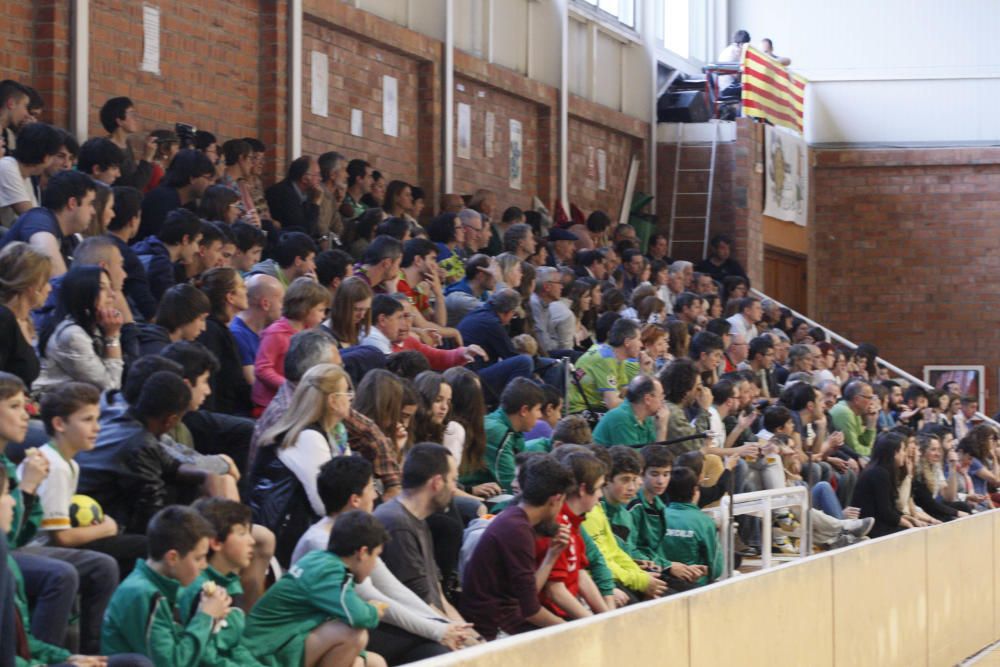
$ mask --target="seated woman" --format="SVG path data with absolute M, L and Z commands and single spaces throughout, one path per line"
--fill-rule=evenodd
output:
M 56 314 L 40 335 L 38 347 L 42 355 L 41 373 L 34 385 L 35 390 L 43 394 L 47 388 L 69 381 L 87 382 L 103 390 L 120 388 L 123 368 L 122 353 L 119 336 L 123 322 L 122 313 L 113 308 L 114 296 L 108 272 L 97 266 L 73 267 L 63 278 L 58 296 Z
M 284 381 L 284 360 L 292 336 L 297 332 L 318 326 L 327 315 L 330 305 L 330 293 L 312 278 L 301 277 L 292 282 L 284 297 L 281 317 L 261 332 L 259 349 L 255 362 L 255 382 L 252 389 L 252 399 L 255 406 L 263 408 L 268 405 Z
M 254 521 L 274 531 L 277 541 L 276 555 L 283 566 L 287 567 L 296 543 L 309 526 L 327 513 L 317 490 L 317 476 L 323 464 L 335 457 L 351 453 L 343 421 L 350 413 L 353 393 L 348 375 L 336 364 L 320 364 L 309 370 L 299 382 L 288 410 L 278 422 L 262 434 L 253 466 L 250 500 Z
M 190 342 L 196 340 L 206 329 L 206 321 L 211 308 L 208 298 L 194 286 L 184 283 L 170 287 L 164 292 L 157 309 L 155 321 L 140 326 L 137 338 L 138 349 L 132 348 L 126 351 L 131 363 L 132 358 L 160 353 L 162 349 L 173 342 L 182 341 Z
M 896 504 L 900 482 L 905 473 L 907 439 L 903 434 L 892 432 L 886 432 L 879 435 L 873 447 L 869 462 L 859 477 L 852 500 L 852 505 L 857 506 L 862 517 L 874 517 L 875 523 L 870 535 L 873 538 L 889 534 L 914 526 L 898 509 Z
M 945 477 L 943 466 L 944 452 L 941 442 L 937 436 L 930 433 L 922 433 L 916 438 L 921 455 L 917 466 L 912 485 L 912 495 L 916 504 L 931 516 L 941 521 L 948 521 L 968 515 L 968 511 L 959 509 L 954 504 L 957 500 L 957 476 Z M 956 453 L 951 453 L 951 465 L 957 464 L 958 458 Z
M 464 491 L 476 497 L 485 499 L 497 495 L 501 492 L 500 486 L 494 482 L 472 485 L 467 482 L 478 473 L 486 469 L 485 456 L 487 443 L 485 427 L 486 406 L 484 400 L 479 377 L 475 372 L 463 367 L 455 367 L 444 372 L 443 379 L 451 386 L 452 398 L 451 410 L 444 433 L 443 443 L 459 463 L 459 480 Z
M 13 242 L 4 247 L 0 254 L 0 371 L 9 372 L 19 377 L 29 389 L 40 373 L 40 362 L 32 345 L 36 337 L 31 311 L 43 305 L 50 291 L 49 280 L 51 272 L 51 261 L 49 257 L 31 248 L 27 243 Z
M 361 278 L 353 277 L 344 280 L 338 288 L 334 296 L 329 319 L 322 325 L 337 341 L 339 349 L 345 349 L 358 344 L 363 333 L 371 329 L 371 307 L 373 293 L 368 283 Z
M 242 363 L 235 339 L 228 326 L 237 313 L 248 308 L 247 289 L 240 274 L 234 268 L 215 268 L 203 273 L 198 285 L 210 303 L 211 311 L 206 322 L 206 330 L 197 338 L 216 358 L 221 368 L 212 375 L 211 392 L 203 404 L 204 409 L 235 415 L 250 415 L 253 407 L 250 396 L 251 388 L 244 375 Z

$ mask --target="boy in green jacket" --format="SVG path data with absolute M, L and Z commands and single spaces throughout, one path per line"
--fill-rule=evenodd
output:
M 368 630 L 376 627 L 385 609 L 365 602 L 354 591 L 354 583 L 364 581 L 374 568 L 389 534 L 374 516 L 360 510 L 353 510 L 339 515 L 331 531 L 328 550 L 308 552 L 261 598 L 248 617 L 244 642 L 254 656 L 263 663 L 283 667 L 314 667 L 320 664 L 354 665 L 372 667 L 385 667 L 385 661 L 377 654 L 364 652 Z
M 525 449 L 524 433 L 533 429 L 541 415 L 541 408 L 546 396 L 540 386 L 525 378 L 516 378 L 501 393 L 500 408 L 486 416 L 485 427 L 487 442 L 486 453 L 484 459 L 487 469 L 479 475 L 464 477 L 460 480 L 463 485 L 469 486 L 492 481 L 498 482 L 504 493 L 511 493 L 516 468 L 515 461 L 517 454 Z
M 665 514 L 668 527 L 662 543 L 662 551 L 667 558 L 699 568 L 702 572 L 695 583 L 701 585 L 714 581 L 722 574 L 723 562 L 714 521 L 697 507 L 701 489 L 696 474 L 688 468 L 679 468 L 673 471 L 668 489 L 671 500 Z
M 196 611 L 184 626 L 174 620 L 180 589 L 191 584 L 205 568 L 210 539 L 216 535 L 212 527 L 199 513 L 189 507 L 174 505 L 164 508 L 155 514 L 148 524 L 147 533 L 150 557 L 138 561 L 134 570 L 117 589 L 106 611 L 102 633 L 102 650 L 107 653 L 135 652 L 147 656 L 158 667 L 190 667 L 199 664 L 208 653 L 216 626 L 221 627 L 230 609 L 231 599 L 222 587 L 207 588 L 202 593 Z
M 642 478 L 642 487 L 639 493 L 627 506 L 634 528 L 635 558 L 650 561 L 664 569 L 671 588 L 677 591 L 686 590 L 703 572 L 699 568 L 691 567 L 683 562 L 675 562 L 664 552 L 663 545 L 667 529 L 666 507 L 660 497 L 666 492 L 671 479 L 673 467 L 673 455 L 665 445 L 647 445 L 640 450 L 643 461 Z
M 238 572 L 250 565 L 254 552 L 255 541 L 251 533 L 252 518 L 249 506 L 228 499 L 215 497 L 200 499 L 193 507 L 213 528 L 214 534 L 209 540 L 210 554 L 207 567 L 191 584 L 182 590 L 178 599 L 179 616 L 182 623 L 189 623 L 197 613 L 203 588 L 207 582 L 212 582 L 227 593 L 233 600 L 233 605 L 224 623 L 214 635 L 199 664 L 203 667 L 257 667 L 261 665 L 246 648 L 244 640 L 246 617 L 238 602 L 244 594 Z

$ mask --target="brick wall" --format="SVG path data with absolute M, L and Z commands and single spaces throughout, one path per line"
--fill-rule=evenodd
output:
M 0 5 L 0 15 L 4 16 L 0 24 L 0 39 L 4 45 L 0 52 L 0 69 L 3 73 L 2 78 L 13 78 L 19 80 L 30 80 L 34 73 L 32 59 L 34 8 L 33 4 L 22 0 L 4 0 Z
M 222 140 L 245 136 L 256 136 L 259 132 L 260 100 L 275 94 L 273 87 L 263 90 L 260 84 L 261 55 L 260 4 L 255 0 L 209 0 L 193 3 L 176 0 L 161 0 L 160 75 L 139 71 L 143 46 L 142 3 L 124 3 L 113 0 L 94 0 L 91 4 L 91 56 L 90 70 L 91 134 L 103 133 L 98 118 L 99 107 L 110 97 L 125 95 L 132 97 L 148 129 L 172 125 L 176 122 L 186 122 L 213 133 Z
M 755 164 L 763 158 L 763 126 L 743 117 L 737 121 L 736 142 L 717 143 L 716 162 L 709 236 L 725 232 L 734 238 L 734 256 L 744 267 L 755 285 L 763 285 L 763 176 L 755 171 Z M 703 258 L 701 243 L 704 237 L 705 196 L 684 195 L 677 199 L 677 216 L 701 216 L 702 220 L 676 220 L 675 225 L 675 240 L 696 240 L 700 243 L 676 244 L 672 257 L 696 262 Z M 657 147 L 657 186 L 659 230 L 663 233 L 669 232 L 673 184 L 676 161 L 676 143 L 660 143 Z M 684 147 L 681 157 L 680 169 L 707 169 L 710 164 L 710 149 Z M 705 192 L 709 186 L 706 172 L 681 172 L 678 183 L 678 192 Z
M 1000 294 L 995 277 L 1000 273 L 1000 234 L 996 233 L 1000 212 L 1000 148 L 948 148 L 938 149 L 816 150 L 811 187 L 815 195 L 815 215 L 810 234 L 810 302 L 818 319 L 856 342 L 867 341 L 877 345 L 883 357 L 921 378 L 923 364 L 985 364 L 987 392 L 991 395 L 990 410 L 995 410 L 1000 349 L 997 345 L 1000 311 L 993 305 Z

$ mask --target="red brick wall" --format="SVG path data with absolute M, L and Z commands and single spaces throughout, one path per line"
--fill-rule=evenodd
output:
M 718 143 L 717 150 L 709 236 L 719 233 L 726 233 L 734 237 L 734 256 L 743 265 L 754 284 L 763 285 L 763 175 L 755 171 L 755 164 L 763 158 L 763 126 L 748 119 L 738 119 L 736 142 Z M 703 258 L 705 197 L 688 195 L 677 198 L 677 216 L 702 216 L 702 220 L 678 220 L 675 224 L 675 240 L 695 240 L 700 243 L 676 244 L 672 257 L 696 262 Z M 657 147 L 657 186 L 659 230 L 663 233 L 669 233 L 674 174 L 676 163 L 676 143 L 660 143 Z M 684 147 L 681 158 L 680 169 L 707 169 L 710 164 L 710 149 Z M 705 192 L 708 186 L 708 174 L 704 172 L 681 172 L 678 184 L 679 192 Z
M 143 45 L 142 3 L 123 3 L 116 0 L 92 0 L 90 13 L 91 35 L 90 74 L 91 134 L 102 134 L 97 112 L 108 98 L 124 95 L 132 98 L 148 130 L 184 122 L 214 133 L 222 141 L 233 137 L 256 136 L 260 130 L 260 101 L 275 94 L 274 88 L 260 86 L 262 63 L 261 4 L 255 0 L 206 0 L 194 3 L 177 0 L 161 0 L 157 4 L 161 11 L 161 75 L 140 71 Z
M 995 397 L 1000 350 L 997 345 L 1000 311 L 994 305 L 1000 295 L 996 276 L 1000 273 L 1000 234 L 996 233 L 1000 212 L 1000 148 L 949 148 L 937 149 L 817 150 L 810 187 L 814 193 L 815 215 L 810 235 L 810 299 L 818 320 L 857 342 L 866 341 L 876 344 L 884 358 L 921 378 L 923 364 L 983 364 L 987 367 L 986 388 Z M 990 410 L 997 410 L 996 399 L 990 401 Z
M 331 150 L 337 150 L 352 158 L 356 157 L 368 160 L 391 179 L 399 179 L 415 182 L 418 178 L 420 159 L 418 147 L 419 62 L 413 58 L 390 50 L 380 44 L 358 38 L 317 21 L 310 20 L 304 23 L 303 66 L 303 152 L 314 155 Z M 315 116 L 311 110 L 312 89 L 311 54 L 313 50 L 328 54 L 328 117 Z M 385 75 L 396 77 L 398 90 L 398 137 L 383 134 L 382 115 L 383 79 Z M 363 111 L 363 137 L 351 135 L 351 114 L 354 107 Z
M 640 176 L 635 190 L 648 192 L 646 170 L 647 155 L 644 151 L 645 140 L 574 115 L 569 117 L 568 138 L 568 192 L 570 200 L 586 213 L 596 210 L 604 210 L 615 220 L 619 214 L 631 158 L 634 154 L 640 161 Z M 597 153 L 598 148 L 607 152 L 606 189 L 600 190 Z
M 456 77 L 455 103 L 456 107 L 454 191 L 462 193 L 472 193 L 483 187 L 497 192 L 499 211 L 509 206 L 530 207 L 532 197 L 539 194 L 539 165 L 542 158 L 539 152 L 539 107 L 529 101 L 463 77 Z M 509 120 L 520 121 L 522 128 L 522 165 L 521 188 L 517 190 L 510 188 L 509 172 L 510 144 Z M 471 142 L 469 159 L 458 157 L 457 107 L 460 102 L 471 106 Z M 484 137 L 487 111 L 495 114 L 493 158 L 486 157 Z
M 11 78 L 22 81 L 29 81 L 33 75 L 33 62 L 32 64 L 34 7 L 32 3 L 21 0 L 6 0 L 0 3 L 0 15 L 4 16 L 0 24 L 0 38 L 4 47 L 0 50 L 0 70 L 3 74 L 1 78 Z

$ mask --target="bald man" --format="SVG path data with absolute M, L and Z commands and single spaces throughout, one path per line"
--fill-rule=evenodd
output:
M 230 323 L 230 330 L 236 340 L 245 377 L 252 386 L 254 380 L 254 362 L 259 345 L 259 333 L 281 316 L 281 310 L 285 289 L 277 278 L 264 274 L 254 274 L 246 280 L 248 308 L 236 315 Z

